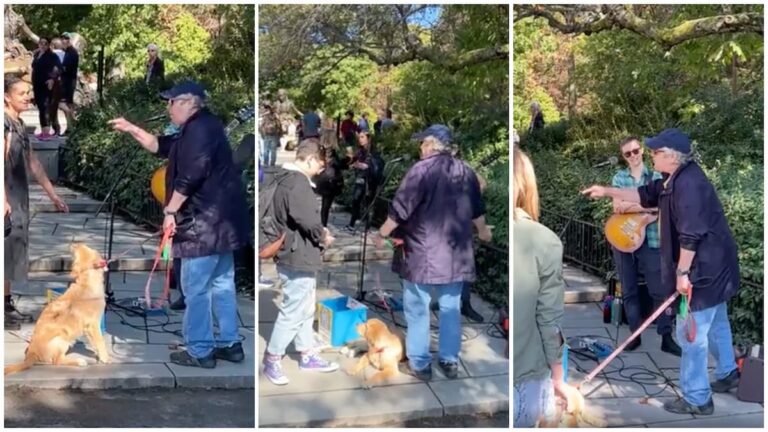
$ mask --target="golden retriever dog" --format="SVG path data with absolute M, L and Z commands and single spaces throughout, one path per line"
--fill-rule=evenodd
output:
M 360 359 L 355 366 L 347 370 L 348 375 L 356 376 L 370 365 L 379 371 L 362 383 L 363 388 L 369 389 L 375 384 L 396 377 L 399 373 L 398 364 L 404 357 L 403 339 L 390 331 L 384 322 L 374 318 L 357 325 L 357 332 L 367 341 L 368 350 Z
M 80 336 L 85 335 L 91 347 L 96 352 L 99 362 L 109 363 L 109 355 L 100 327 L 105 308 L 104 283 L 104 274 L 107 264 L 98 252 L 82 244 L 76 244 L 71 247 L 73 258 L 71 275 L 75 280 L 64 293 L 45 307 L 37 321 L 23 362 L 5 367 L 4 371 L 5 375 L 25 370 L 36 364 L 51 364 L 59 366 L 87 366 L 86 360 L 68 355 L 67 352 Z
M 586 408 L 586 400 L 578 388 L 566 384 L 563 388 L 565 399 L 563 404 L 558 403 L 557 413 L 553 419 L 541 419 L 538 426 L 544 428 L 560 427 L 571 428 L 591 427 L 602 428 L 607 426 L 604 420 L 590 414 Z

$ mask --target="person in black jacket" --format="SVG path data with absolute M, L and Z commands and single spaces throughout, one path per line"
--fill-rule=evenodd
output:
M 65 102 L 66 110 L 63 110 L 67 118 L 67 131 L 63 134 L 67 134 L 69 129 L 74 122 L 75 108 L 74 97 L 77 86 L 79 62 L 79 54 L 76 48 L 72 45 L 70 33 L 63 33 L 61 37 L 64 49 L 64 59 L 62 63 L 62 70 L 60 82 L 61 86 L 61 102 Z
M 41 131 L 36 137 L 42 140 L 46 140 L 55 135 L 50 133 L 51 129 L 51 119 L 49 115 L 50 111 L 49 106 L 52 102 L 52 92 L 61 68 L 61 64 L 58 57 L 51 49 L 49 39 L 41 36 L 38 41 L 38 48 L 35 52 L 32 64 L 32 79 L 35 102 L 38 108 Z
M 148 84 L 153 84 L 162 85 L 164 80 L 164 63 L 162 59 L 159 55 L 159 50 L 156 44 L 152 43 L 147 46 L 148 57 L 146 65 L 145 82 Z
M 349 162 L 348 158 L 340 158 L 335 150 L 330 148 L 324 149 L 325 161 L 325 169 L 316 177 L 316 191 L 322 197 L 321 208 L 321 222 L 324 227 L 328 227 L 328 220 L 331 207 L 336 197 L 342 193 L 344 184 L 342 171 L 348 168 Z
M 275 257 L 278 275 L 282 283 L 283 298 L 277 319 L 269 341 L 264 360 L 264 374 L 275 385 L 286 385 L 289 381 L 282 369 L 281 360 L 292 340 L 296 350 L 301 353 L 299 368 L 304 371 L 332 372 L 338 369 L 339 365 L 321 358 L 315 348 L 313 326 L 316 298 L 316 275 L 322 264 L 321 250 L 330 246 L 334 240 L 327 228 L 322 225 L 312 179 L 324 169 L 324 159 L 319 140 L 314 137 L 301 142 L 297 148 L 295 161 L 284 165 L 274 178 L 277 184 L 273 199 L 274 216 L 279 226 L 285 227 L 286 237 L 282 248 Z
M 662 178 L 638 188 L 621 189 L 593 186 L 582 192 L 592 197 L 609 197 L 637 203 L 646 208 L 658 207 L 659 215 L 661 265 L 661 279 L 668 296 L 677 291 L 683 295 L 691 295 L 687 320 L 695 320 L 696 334 L 687 332 L 693 326 L 678 314 L 676 338 L 682 349 L 680 376 L 680 387 L 683 397 L 665 402 L 664 409 L 670 412 L 684 414 L 711 415 L 714 411 L 712 392 L 727 392 L 739 385 L 739 372 L 735 361 L 731 330 L 726 303 L 738 293 L 740 282 L 737 248 L 721 203 L 713 186 L 701 168 L 691 157 L 691 147 L 689 137 L 678 129 L 667 129 L 655 137 L 646 139 L 645 145 L 653 152 L 654 169 L 662 173 Z M 710 383 L 708 377 L 708 349 L 716 360 L 715 381 Z M 686 336 L 694 337 L 690 343 Z
M 121 118 L 108 122 L 115 130 L 130 133 L 145 149 L 167 159 L 165 216 L 163 228 L 173 232 L 173 256 L 181 259 L 181 286 L 185 296 L 186 308 L 183 321 L 184 340 L 187 350 L 171 353 L 170 360 L 178 365 L 214 368 L 218 359 L 240 363 L 245 357 L 240 340 L 235 284 L 234 252 L 248 245 L 249 227 L 245 190 L 239 171 L 235 166 L 222 121 L 205 108 L 206 95 L 203 88 L 195 82 L 185 81 L 160 94 L 168 103 L 168 110 L 171 121 L 182 128 L 178 134 L 157 137 Z M 213 316 L 218 323 L 218 334 L 214 335 Z

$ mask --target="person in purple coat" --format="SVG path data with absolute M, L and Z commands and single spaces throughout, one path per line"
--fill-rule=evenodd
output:
M 393 271 L 399 274 L 404 288 L 404 310 L 407 323 L 406 346 L 409 362 L 405 372 L 422 380 L 430 380 L 432 375 L 430 345 L 430 315 L 429 306 L 433 292 L 439 299 L 439 367 L 448 378 L 457 378 L 461 336 L 460 304 L 463 283 L 475 281 L 473 226 L 477 228 L 481 241 L 491 241 L 491 232 L 484 219 L 485 209 L 477 176 L 467 164 L 452 156 L 452 135 L 447 126 L 436 124 L 415 135 L 411 138 L 420 142 L 421 160 L 412 166 L 401 183 L 391 204 L 387 219 L 380 229 L 378 244 L 391 235 L 403 241 L 402 248 L 393 261 Z

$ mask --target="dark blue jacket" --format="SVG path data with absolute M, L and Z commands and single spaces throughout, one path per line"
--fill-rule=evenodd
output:
M 45 83 L 50 79 L 56 78 L 57 74 L 54 72 L 55 68 L 61 69 L 61 63 L 57 55 L 49 50 L 42 53 L 35 58 L 32 63 L 32 79 L 33 87 L 36 93 L 42 91 L 48 91 Z
M 61 76 L 63 80 L 73 81 L 77 79 L 78 70 L 79 66 L 79 54 L 77 50 L 73 47 L 68 47 L 65 51 L 64 59 L 62 63 L 63 69 Z
M 169 159 L 166 175 L 166 205 L 174 190 L 188 197 L 176 217 L 177 232 L 173 238 L 173 257 L 183 258 L 198 257 L 232 252 L 246 246 L 249 234 L 248 211 L 245 190 L 239 173 L 234 164 L 232 153 L 221 121 L 205 108 L 193 115 L 176 135 L 158 137 L 159 148 L 158 156 Z
M 671 177 L 667 174 L 650 184 L 638 188 L 642 207 L 648 208 L 659 207 L 660 248 L 662 264 L 661 269 L 662 285 L 669 296 L 675 292 L 677 279 L 676 272 L 681 247 L 696 252 L 689 277 L 693 287 L 691 310 L 697 311 L 709 308 L 728 301 L 738 292 L 740 280 L 737 248 L 724 213 L 722 205 L 713 186 L 697 163 L 690 162 L 680 167 Z
M 436 154 L 414 164 L 406 174 L 397 191 L 389 209 L 389 217 L 399 224 L 392 237 L 404 239 L 404 249 L 395 255 L 392 268 L 402 279 L 419 284 L 444 284 L 475 281 L 475 265 L 473 243 L 473 220 L 486 214 L 476 174 L 466 163 L 447 154 Z

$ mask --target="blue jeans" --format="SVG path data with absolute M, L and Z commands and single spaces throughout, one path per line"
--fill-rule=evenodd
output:
M 261 158 L 263 166 L 275 166 L 276 163 L 277 149 L 279 142 L 279 137 L 266 135 L 262 137 L 262 141 Z
M 682 350 L 680 377 L 680 386 L 685 400 L 690 404 L 698 406 L 706 404 L 712 396 L 708 374 L 708 352 L 711 352 L 716 362 L 715 379 L 723 379 L 737 367 L 733 349 L 732 335 L 727 313 L 727 304 L 723 302 L 713 307 L 692 313 L 697 329 L 696 339 L 691 344 L 686 338 L 684 328 L 684 321 L 679 316 L 676 328 L 677 341 Z
M 240 341 L 238 316 L 234 275 L 235 273 L 233 253 L 181 259 L 181 287 L 185 296 L 186 308 L 183 319 L 184 342 L 190 355 L 196 358 L 206 357 L 217 347 L 229 347 Z M 219 332 L 218 337 L 214 337 L 213 316 L 215 316 L 218 323 Z
M 541 417 L 550 418 L 556 414 L 555 396 L 551 378 L 543 379 L 529 379 L 513 385 L 514 392 L 513 423 L 513 428 L 533 428 Z
M 638 275 L 642 274 L 647 286 L 648 292 L 654 303 L 654 310 L 664 302 L 668 296 L 663 291 L 661 280 L 661 259 L 659 249 L 649 247 L 647 239 L 640 248 L 633 253 L 623 253 L 613 249 L 619 277 L 622 288 L 622 297 L 624 308 L 630 328 L 633 332 L 645 321 L 640 301 Z M 672 334 L 672 312 L 668 309 L 657 318 L 656 322 L 658 335 Z
M 297 351 L 306 353 L 314 348 L 314 341 L 313 324 L 316 306 L 316 274 L 312 272 L 306 272 L 294 271 L 278 266 L 277 269 L 279 277 L 282 283 L 283 299 L 279 309 L 279 313 L 268 344 L 267 354 L 279 356 L 283 356 L 292 340 Z
M 439 360 L 446 362 L 458 362 L 461 345 L 461 330 L 460 299 L 463 283 L 459 282 L 448 284 L 418 284 L 403 280 L 404 294 L 404 311 L 407 324 L 406 339 L 406 348 L 411 368 L 419 372 L 432 364 L 432 356 L 430 352 L 430 312 L 429 307 L 432 291 L 437 290 L 440 310 L 439 319 Z

